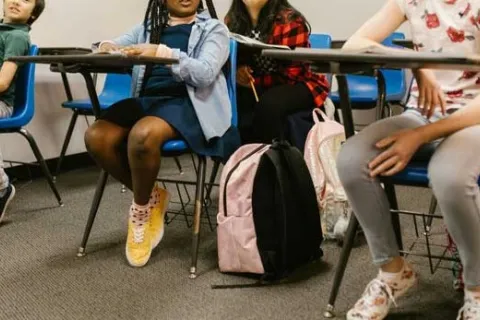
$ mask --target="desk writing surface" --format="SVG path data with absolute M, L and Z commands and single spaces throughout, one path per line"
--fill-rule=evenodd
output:
M 408 50 L 391 53 L 359 53 L 333 49 L 318 49 L 298 48 L 293 51 L 289 51 L 270 49 L 261 51 L 263 55 L 278 59 L 309 62 L 330 71 L 332 62 L 337 62 L 340 66 L 340 70 L 343 65 L 347 69 L 378 69 L 382 68 L 395 69 L 409 68 L 410 69 L 422 68 L 443 69 L 451 69 L 480 71 L 480 58 L 472 56 L 458 55 L 439 53 L 419 52 L 415 52 Z
M 159 64 L 173 64 L 178 63 L 178 59 L 168 59 L 152 57 L 138 56 L 130 56 L 111 54 L 76 54 L 72 55 L 52 55 L 30 56 L 21 56 L 8 58 L 8 61 L 21 62 L 25 63 L 30 62 L 42 64 L 85 65 L 107 67 L 128 67 L 130 66 L 154 63 Z
M 88 48 L 74 47 L 40 47 L 39 50 L 39 55 L 62 55 L 83 54 L 87 54 L 92 53 L 92 50 Z

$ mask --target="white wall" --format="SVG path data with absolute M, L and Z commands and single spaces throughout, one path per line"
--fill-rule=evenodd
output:
M 119 35 L 136 23 L 142 21 L 147 0 L 47 0 L 47 7 L 44 13 L 34 25 L 31 33 L 32 42 L 42 47 L 53 46 L 71 46 L 90 47 L 90 43 L 103 39 L 107 39 Z M 70 118 L 71 112 L 60 107 L 61 102 L 65 100 L 65 96 L 60 76 L 49 71 L 48 66 L 38 65 L 36 80 L 36 114 L 28 128 L 34 135 L 45 158 L 52 158 L 58 156 Z M 334 38 L 340 39 L 348 37 L 365 20 L 373 14 L 382 4 L 385 0 L 368 0 L 364 1 L 354 0 L 291 0 L 291 3 L 304 13 L 311 23 L 314 32 L 330 33 Z M 0 135 L 0 147 L 6 159 L 25 161 L 34 160 L 26 142 L 16 135 Z M 86 128 L 86 121 L 80 117 L 70 145 L 69 153 L 76 153 L 84 151 L 83 134 Z M 70 76 L 74 97 L 87 97 L 82 79 L 77 76 Z M 219 16 L 224 16 L 230 4 L 230 0 L 214 0 Z

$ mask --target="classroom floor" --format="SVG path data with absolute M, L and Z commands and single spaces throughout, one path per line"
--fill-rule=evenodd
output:
M 17 184 L 17 196 L 0 228 L 0 319 L 68 320 L 73 319 L 196 319 L 322 319 L 340 249 L 334 244 L 324 244 L 325 257 L 322 261 L 311 266 L 287 283 L 275 286 L 258 288 L 211 290 L 211 284 L 250 283 L 249 279 L 219 274 L 216 265 L 216 248 L 215 235 L 205 224 L 199 262 L 200 277 L 193 281 L 188 278 L 190 259 L 190 231 L 182 218 L 171 223 L 166 230 L 166 236 L 146 267 L 139 269 L 130 268 L 123 257 L 126 234 L 126 217 L 131 198 L 130 192 L 122 194 L 118 183 L 111 181 L 108 186 L 89 242 L 87 257 L 76 258 L 76 248 L 80 241 L 99 170 L 92 168 L 66 173 L 58 177 L 58 186 L 65 203 L 65 207 L 59 208 L 44 179 Z M 399 306 L 388 319 L 455 319 L 462 297 L 452 289 L 452 276 L 450 271 L 441 269 L 431 276 L 426 259 L 415 258 L 421 276 L 420 285 L 405 298 L 399 301 Z M 353 251 L 337 304 L 338 318 L 343 319 L 347 308 L 354 303 L 376 271 L 371 264 L 368 250 L 365 244 L 361 244 Z M 428 209 L 429 190 L 400 188 L 398 193 L 400 206 L 406 209 Z M 411 219 L 406 217 L 402 219 L 406 242 L 411 243 L 413 234 Z M 171 161 L 165 161 L 162 175 L 175 175 L 177 171 Z M 189 158 L 183 158 L 182 163 L 192 172 Z M 444 236 L 435 236 L 436 243 L 445 243 Z M 435 230 L 442 230 L 440 220 Z

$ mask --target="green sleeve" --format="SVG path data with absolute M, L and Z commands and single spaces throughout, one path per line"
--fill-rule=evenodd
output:
M 16 56 L 22 56 L 28 54 L 30 44 L 30 40 L 27 32 L 19 31 L 13 31 L 8 34 L 5 38 L 5 46 L 4 50 L 5 52 L 4 57 L 4 61 L 11 57 Z

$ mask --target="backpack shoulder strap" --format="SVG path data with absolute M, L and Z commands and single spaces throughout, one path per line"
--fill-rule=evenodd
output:
M 290 175 L 290 178 L 294 180 L 294 184 L 296 189 L 296 193 L 300 194 L 304 198 L 310 193 L 314 192 L 313 182 L 312 182 L 310 174 L 306 166 L 305 161 L 301 153 L 298 149 L 294 148 L 282 148 L 281 152 L 286 162 L 287 166 L 289 172 L 294 173 Z

